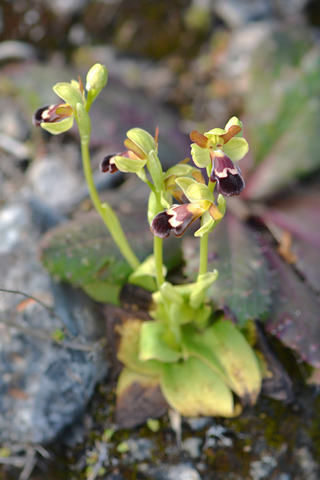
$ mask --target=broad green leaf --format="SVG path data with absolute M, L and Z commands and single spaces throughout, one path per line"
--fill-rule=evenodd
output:
M 269 310 L 271 302 L 271 293 L 272 281 L 268 264 L 264 256 L 259 243 L 256 239 L 254 230 L 243 224 L 233 216 L 228 214 L 209 237 L 209 257 L 208 270 L 218 269 L 220 275 L 213 286 L 208 289 L 208 297 L 214 302 L 217 307 L 231 311 L 236 318 L 240 326 L 244 326 L 247 320 L 259 318 L 263 320 Z M 185 238 L 183 242 L 183 252 L 186 264 L 185 272 L 191 280 L 195 280 L 197 275 L 198 241 L 193 238 Z
M 201 415 L 208 416 L 215 416 L 232 417 L 238 414 L 234 408 L 232 393 L 219 376 L 215 373 L 206 365 L 196 358 L 191 357 L 187 360 L 179 363 L 165 364 L 163 370 L 160 382 L 162 392 L 171 407 L 175 409 L 183 415 L 194 417 Z
M 139 358 L 141 361 L 152 360 L 157 360 L 160 362 L 177 362 L 181 357 L 181 352 L 169 346 L 166 340 L 166 336 L 168 335 L 168 327 L 162 323 L 155 321 L 143 322 L 140 334 L 140 341 Z
M 48 232 L 40 242 L 41 258 L 44 265 L 55 278 L 86 289 L 87 293 L 95 299 L 102 302 L 107 300 L 118 304 L 117 296 L 112 300 L 109 295 L 112 291 L 117 292 L 127 280 L 132 270 L 119 252 L 104 224 L 99 217 L 89 214 L 81 219 L 62 224 Z M 145 222 L 145 231 L 141 225 L 141 214 L 132 214 L 125 222 L 126 230 L 130 235 L 130 243 L 138 256 L 141 260 L 152 251 L 152 236 L 149 232 L 147 222 Z M 109 285 L 113 286 L 111 291 Z
M 142 361 L 139 357 L 140 335 L 143 322 L 137 319 L 138 320 L 130 320 L 118 328 L 121 335 L 121 339 L 117 355 L 119 360 L 127 367 L 137 373 L 149 376 L 158 376 L 162 367 L 161 363 L 155 360 L 148 360 Z
M 230 388 L 241 398 L 242 403 L 251 405 L 255 403 L 260 392 L 262 379 L 260 368 L 257 358 L 252 348 L 237 327 L 229 320 L 219 320 L 205 330 L 205 336 L 206 340 L 210 345 L 215 355 L 218 359 L 229 379 Z
M 199 330 L 193 325 L 185 325 L 182 329 L 182 339 L 183 351 L 184 355 L 188 358 L 190 356 L 197 358 L 210 367 L 210 369 L 217 373 L 223 382 L 230 387 L 230 381 L 226 373 L 213 349 L 211 344 L 206 335 L 206 330 Z

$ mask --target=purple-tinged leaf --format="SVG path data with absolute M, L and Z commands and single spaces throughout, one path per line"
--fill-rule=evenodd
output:
M 320 273 L 319 262 L 320 240 L 320 196 L 311 195 L 313 196 L 299 196 L 283 201 L 277 202 L 274 207 L 266 211 L 263 215 L 262 219 L 275 235 L 277 240 L 281 243 L 282 237 L 287 231 L 290 234 L 292 242 L 291 250 L 293 257 L 295 267 L 312 287 L 320 293 Z
M 273 269 L 273 291 L 272 295 L 273 301 L 269 317 L 266 323 L 266 327 L 267 331 L 274 335 L 284 344 L 298 353 L 302 359 L 306 361 L 316 368 L 320 368 L 320 303 L 313 292 L 307 286 L 296 274 L 293 269 L 280 258 L 269 245 L 266 245 L 264 251 Z
M 271 298 L 271 282 L 269 268 L 258 242 L 259 234 L 232 216 L 228 214 L 209 237 L 209 260 L 208 267 L 209 271 L 216 269 L 220 272 L 217 280 L 208 291 L 209 298 L 213 300 L 218 308 L 222 308 L 227 312 L 233 314 L 240 326 L 244 325 L 247 320 L 265 317 L 269 309 Z M 196 279 L 198 267 L 198 241 L 193 238 L 186 238 L 183 243 L 183 252 L 186 264 L 186 273 L 192 280 Z

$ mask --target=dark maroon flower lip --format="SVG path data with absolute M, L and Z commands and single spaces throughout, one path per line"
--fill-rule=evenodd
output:
M 113 154 L 106 156 L 103 159 L 100 163 L 100 170 L 103 172 L 115 173 L 118 169 L 115 164 L 114 159 L 115 155 L 116 156 L 120 154 L 114 153 Z
M 150 226 L 152 233 L 158 237 L 163 239 L 168 237 L 172 231 L 176 237 L 181 237 L 189 225 L 203 214 L 205 210 L 197 204 L 184 204 L 182 205 L 174 205 L 169 209 L 157 214 L 152 221 Z
M 217 188 L 218 192 L 224 196 L 230 196 L 239 195 L 245 187 L 245 183 L 243 177 L 242 177 L 240 168 L 232 162 L 232 161 L 225 153 L 221 152 L 213 152 L 212 158 L 213 162 L 213 166 L 212 171 L 210 177 L 210 182 L 217 182 Z
M 51 106 L 50 105 L 46 105 L 39 108 L 38 108 L 34 114 L 33 119 L 33 124 L 36 126 L 40 126 L 44 121 L 43 117 L 43 113 L 49 110 Z
M 73 111 L 71 107 L 65 103 L 61 103 L 57 105 L 48 105 L 38 108 L 33 117 L 33 122 L 35 126 L 41 126 L 41 123 L 54 123 L 72 115 Z

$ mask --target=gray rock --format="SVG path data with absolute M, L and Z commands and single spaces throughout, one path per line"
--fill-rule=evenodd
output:
M 198 472 L 194 467 L 189 464 L 182 463 L 177 465 L 167 465 L 163 464 L 160 466 L 149 466 L 145 464 L 138 466 L 139 471 L 149 476 L 155 480 L 202 480 Z
M 36 298 L 39 302 L 16 293 L 0 292 L 0 441 L 38 443 L 50 442 L 68 425 L 75 421 L 84 410 L 93 392 L 96 383 L 107 374 L 108 368 L 103 347 L 97 342 L 105 336 L 103 321 L 93 305 L 82 292 L 73 289 L 69 286 L 54 283 L 40 263 L 37 256 L 37 242 L 41 232 L 39 225 L 33 221 L 32 208 L 21 197 L 19 202 L 11 203 L 0 211 L 0 270 L 2 274 L 0 284 L 0 288 L 14 291 L 19 291 Z M 54 342 L 52 335 L 58 330 L 64 332 L 64 340 Z
M 150 460 L 154 446 L 151 440 L 145 438 L 141 438 L 135 439 L 131 438 L 127 440 L 128 447 L 129 445 L 129 450 L 128 455 L 129 453 L 130 462 L 142 462 L 148 460 Z
M 253 480 L 262 480 L 270 478 L 270 476 L 277 464 L 277 462 L 276 458 L 271 455 L 264 454 L 266 455 L 262 455 L 260 460 L 255 461 L 251 462 L 250 471 Z
M 195 437 L 191 437 L 186 439 L 182 442 L 182 450 L 183 450 L 189 453 L 189 454 L 192 459 L 196 459 L 200 457 L 201 455 L 201 448 L 203 441 L 201 438 Z

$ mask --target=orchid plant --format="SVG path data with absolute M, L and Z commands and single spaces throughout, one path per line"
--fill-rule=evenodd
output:
M 133 128 L 127 132 L 124 151 L 106 156 L 101 162 L 101 171 L 112 173 L 118 171 L 136 174 L 150 189 L 147 217 L 153 237 L 153 254 L 140 263 L 129 242 L 116 214 L 109 204 L 101 202 L 92 177 L 89 148 L 91 125 L 89 113 L 92 104 L 107 83 L 108 74 L 104 65 L 96 64 L 88 71 L 85 88 L 81 80 L 55 84 L 53 90 L 62 100 L 59 104 L 42 107 L 34 115 L 34 124 L 55 135 L 67 131 L 76 122 L 79 130 L 84 173 L 92 202 L 104 222 L 121 253 L 133 270 L 127 281 L 152 291 L 152 304 L 149 321 L 143 321 L 138 318 L 123 324 L 119 330 L 122 338 L 117 356 L 124 365 L 118 383 L 117 393 L 119 402 L 131 384 L 138 382 L 143 385 L 159 385 L 168 404 L 182 414 L 190 416 L 209 415 L 230 417 L 238 414 L 242 410 L 240 404 L 235 404 L 232 392 L 238 396 L 242 404 L 254 404 L 261 389 L 261 370 L 255 353 L 243 334 L 231 320 L 215 315 L 214 306 L 208 301 L 207 290 L 218 278 L 218 271 L 208 271 L 208 248 L 209 236 L 226 214 L 226 197 L 240 194 L 246 185 L 236 162 L 242 159 L 248 151 L 248 142 L 242 137 L 243 127 L 239 118 L 232 117 L 224 128 L 215 128 L 203 134 L 194 130 L 191 134 L 191 153 L 194 164 L 190 164 L 188 159 L 176 164 L 164 172 L 158 154 L 158 128 L 154 136 L 139 128 Z M 196 219 L 201 219 L 201 225 L 193 234 L 199 238 L 200 246 L 198 277 L 195 282 L 175 285 L 166 280 L 166 268 L 163 262 L 163 241 L 172 233 L 179 238 Z

